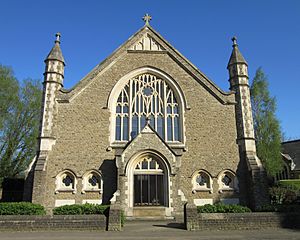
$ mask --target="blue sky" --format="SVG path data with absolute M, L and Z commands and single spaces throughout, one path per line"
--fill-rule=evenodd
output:
M 44 70 L 44 59 L 52 47 L 55 33 L 59 31 L 62 35 L 62 41 L 61 45 L 66 63 L 64 86 L 70 88 L 89 72 L 92 68 L 102 61 L 139 29 L 143 26 L 142 17 L 146 12 L 152 16 L 151 26 L 222 89 L 227 91 L 229 87 L 228 78 L 228 73 L 226 68 L 231 51 L 231 37 L 237 35 L 240 50 L 248 62 L 250 79 L 253 79 L 256 69 L 261 65 L 269 80 L 271 94 L 276 97 L 278 109 L 277 114 L 286 137 L 292 139 L 300 138 L 300 60 L 300 1 L 296 0 L 275 1 L 267 0 L 236 1 L 168 0 L 122 0 L 98 1 L 94 0 L 78 1 L 73 0 L 57 1 L 31 1 L 1 0 L 0 25 L 1 29 L 0 46 L 0 63 L 12 67 L 18 80 L 26 78 L 42 79 Z

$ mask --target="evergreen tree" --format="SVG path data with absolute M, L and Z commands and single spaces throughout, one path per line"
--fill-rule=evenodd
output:
M 39 125 L 42 93 L 40 82 L 29 79 L 24 81 L 20 84 L 15 78 L 11 69 L 0 65 L 0 184 L 5 177 L 15 177 L 24 171 L 36 153 L 36 148 Z
M 268 80 L 261 67 L 257 70 L 250 89 L 251 93 L 251 98 L 253 113 L 254 124 L 254 128 L 256 140 L 257 150 L 257 154 L 266 170 L 269 176 L 275 176 L 282 168 L 281 145 L 281 136 L 282 136 L 279 122 L 275 115 L 276 109 L 276 99 L 270 96 L 268 85 L 269 87 Z

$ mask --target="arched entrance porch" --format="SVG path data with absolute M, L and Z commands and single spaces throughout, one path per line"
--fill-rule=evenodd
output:
M 152 152 L 145 152 L 131 159 L 128 164 L 126 169 L 128 180 L 128 207 L 127 216 L 138 217 L 148 216 L 157 217 L 171 217 L 170 198 L 170 171 L 167 162 L 159 154 Z

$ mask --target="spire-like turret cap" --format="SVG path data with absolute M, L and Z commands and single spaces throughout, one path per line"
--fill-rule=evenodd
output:
M 60 33 L 56 33 L 56 38 L 54 47 L 53 47 L 45 60 L 45 61 L 50 60 L 57 60 L 63 62 L 65 64 L 61 49 L 60 48 L 60 39 L 61 35 Z
M 233 46 L 232 44 L 233 49 L 231 55 L 230 60 L 229 60 L 227 68 L 231 65 L 234 64 L 240 63 L 244 63 L 244 64 L 248 65 L 244 58 L 240 52 L 238 48 L 237 39 L 238 38 L 234 37 L 232 38 Z

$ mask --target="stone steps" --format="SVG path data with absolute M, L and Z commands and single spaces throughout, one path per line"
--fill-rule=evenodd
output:
M 145 207 L 135 207 L 133 210 L 133 216 L 127 217 L 128 220 L 150 220 L 148 221 L 155 220 L 166 220 L 173 219 L 173 217 L 166 217 L 166 212 L 165 207 L 154 207 L 149 206 Z

